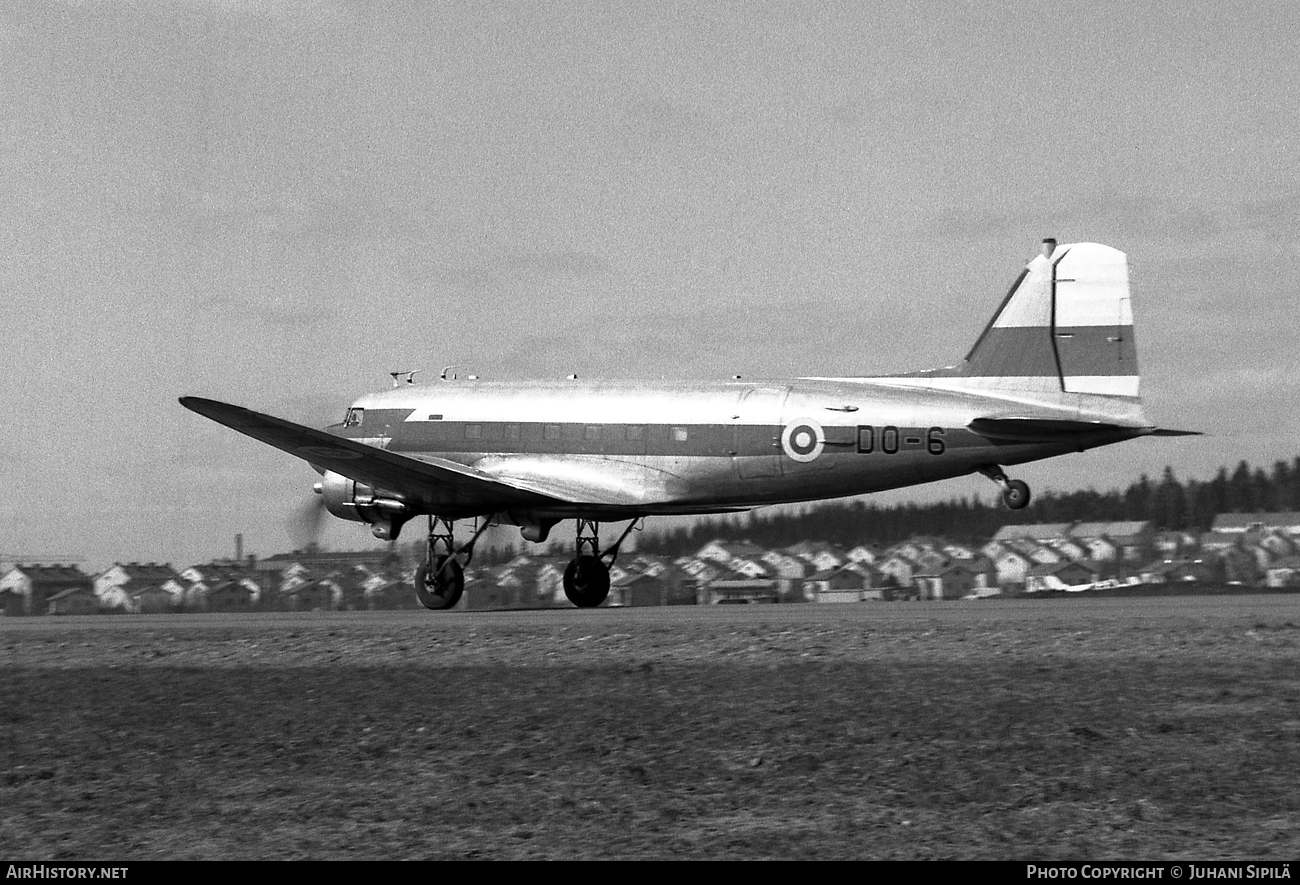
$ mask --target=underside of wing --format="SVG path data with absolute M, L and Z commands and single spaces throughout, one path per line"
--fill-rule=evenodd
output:
M 578 503 L 576 498 L 540 488 L 539 482 L 516 482 L 505 476 L 494 476 L 445 459 L 426 457 L 419 459 L 387 451 L 241 407 L 201 398 L 183 396 L 179 402 L 190 410 L 319 467 L 396 494 L 411 502 L 419 501 L 435 512 L 490 512 L 515 508 L 533 508 Z

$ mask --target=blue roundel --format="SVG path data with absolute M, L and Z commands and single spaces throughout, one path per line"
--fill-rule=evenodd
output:
M 825 436 L 822 426 L 816 421 L 809 418 L 801 418 L 790 422 L 784 428 L 781 438 L 782 448 L 786 455 L 798 462 L 811 462 L 821 454 L 825 445 Z

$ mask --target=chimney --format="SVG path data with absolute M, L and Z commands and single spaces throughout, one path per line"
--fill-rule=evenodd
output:
M 1057 241 L 1053 238 L 1046 238 L 1042 240 L 1041 253 L 1045 258 L 1050 258 L 1057 246 Z
M 237 533 L 235 536 L 235 561 L 239 562 L 243 560 L 243 538 L 242 533 Z

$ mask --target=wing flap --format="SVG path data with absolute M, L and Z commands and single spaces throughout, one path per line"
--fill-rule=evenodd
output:
M 530 482 L 515 483 L 509 477 L 493 476 L 445 459 L 426 457 L 419 459 L 401 455 L 241 407 L 197 397 L 182 397 L 179 402 L 190 410 L 248 436 L 322 468 L 409 498 L 418 499 L 439 512 L 463 511 L 488 512 L 519 507 L 534 507 L 565 503 L 577 503 L 577 499 Z

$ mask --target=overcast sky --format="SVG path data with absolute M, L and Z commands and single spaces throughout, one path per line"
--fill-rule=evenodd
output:
M 1300 4 L 1276 3 L 513 3 L 15 2 L 0 7 L 0 385 L 9 419 L 0 433 L 0 554 L 77 553 L 98 569 L 116 560 L 169 560 L 181 566 L 231 552 L 236 531 L 262 556 L 292 547 L 291 519 L 317 477 L 303 463 L 181 409 L 178 395 L 202 394 L 318 425 L 337 420 L 352 397 L 388 385 L 387 371 L 458 364 L 485 377 L 711 378 L 883 373 L 950 364 L 962 357 L 1041 238 L 1103 242 L 1129 253 L 1147 414 L 1163 425 L 1208 431 L 1206 439 L 1148 439 L 1015 469 L 1035 490 L 1119 487 L 1171 464 L 1181 478 L 1206 478 L 1243 458 L 1259 466 L 1300 455 L 1300 234 Z M 996 491 L 976 476 L 907 493 L 930 499 Z M 366 527 L 338 522 L 325 539 L 335 548 L 373 545 Z

